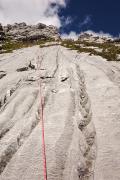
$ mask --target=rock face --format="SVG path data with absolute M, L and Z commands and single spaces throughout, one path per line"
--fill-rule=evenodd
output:
M 16 50 L 12 53 L 0 55 L 0 180 L 44 180 L 43 128 L 44 123 L 45 146 L 46 148 L 47 176 L 49 180 L 120 180 L 120 62 L 109 62 L 99 56 L 91 55 L 87 53 L 79 53 L 76 51 L 71 51 L 54 42 L 48 42 L 45 47 L 37 46 Z M 39 24 L 35 26 L 27 26 L 24 22 L 13 26 L 9 25 L 5 27 L 5 32 L 9 34 L 13 39 L 19 40 L 19 35 L 23 41 L 27 31 L 30 37 L 30 33 L 36 33 L 32 30 L 41 31 L 48 29 L 53 33 L 56 28 Z M 81 37 L 90 40 L 91 36 L 86 34 Z
M 13 25 L 8 25 L 4 27 L 5 34 L 8 36 L 12 39 L 18 41 L 29 41 L 43 39 L 52 39 L 56 40 L 60 39 L 60 36 L 56 27 L 52 26 L 47 26 L 41 23 L 39 23 L 36 25 L 27 25 L 27 24 L 23 22 L 24 23 L 16 23 Z
M 95 159 L 96 149 L 95 139 L 96 135 L 94 126 L 92 120 L 92 113 L 90 100 L 86 90 L 86 85 L 83 72 L 81 70 L 79 64 L 75 63 L 75 58 L 72 54 L 68 55 L 69 51 L 60 46 L 55 46 L 39 49 L 41 48 L 35 46 L 35 47 L 19 50 L 13 53 L 0 56 L 1 59 L 0 64 L 0 69 L 2 76 L 0 80 L 0 180 L 43 180 L 44 178 L 43 172 L 42 131 L 42 121 L 41 98 L 44 99 L 43 113 L 44 119 L 45 141 L 46 149 L 47 171 L 48 180 L 87 180 L 91 178 L 93 179 L 93 172 Z

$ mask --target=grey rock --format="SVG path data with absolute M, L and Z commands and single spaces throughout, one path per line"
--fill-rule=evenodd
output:
M 91 33 L 84 32 L 80 34 L 78 40 L 81 41 L 91 42 L 100 43 L 108 42 L 112 42 L 114 38 L 111 37 L 113 36 L 98 35 L 100 34 L 95 33 L 95 34 L 91 32 Z
M 46 25 L 41 23 L 38 23 L 36 26 L 37 29 L 42 29 L 46 28 Z
M 27 25 L 27 24 L 23 22 L 24 23 L 16 23 L 12 25 L 8 25 L 4 27 L 4 30 L 7 36 L 9 36 L 12 40 L 23 41 L 32 40 L 49 39 L 53 39 L 57 40 L 60 39 L 60 34 L 59 36 L 58 29 L 56 27 L 52 26 L 47 26 L 41 23 L 39 23 L 36 25 Z

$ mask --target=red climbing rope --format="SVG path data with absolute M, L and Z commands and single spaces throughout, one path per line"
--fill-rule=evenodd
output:
M 41 114 L 42 129 L 42 149 L 43 161 L 44 175 L 44 180 L 47 180 L 47 170 L 46 155 L 46 149 L 45 140 L 45 136 L 44 121 L 44 110 L 43 112 L 44 104 L 44 99 L 42 95 L 41 84 L 40 85 L 40 94 L 41 98 L 40 101 L 41 103 L 40 104 L 41 108 L 40 106 L 41 111 L 40 115 Z
M 42 94 L 42 91 L 41 80 L 39 77 L 39 84 L 38 82 L 40 89 L 40 114 L 41 118 L 40 116 L 42 127 L 42 149 L 43 163 L 43 169 L 44 173 L 43 171 L 44 176 L 44 180 L 47 180 L 47 170 L 46 155 L 46 150 L 45 139 L 45 135 L 44 120 L 44 98 Z M 39 62 L 39 58 L 38 56 L 37 69 L 40 70 L 41 64 L 40 60 Z

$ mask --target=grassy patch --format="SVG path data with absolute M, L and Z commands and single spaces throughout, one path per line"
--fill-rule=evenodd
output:
M 16 42 L 18 41 L 15 42 L 9 39 L 8 39 L 5 41 L 4 42 L 1 48 L 1 54 L 4 53 L 10 53 L 14 50 L 21 49 L 22 48 L 31 47 L 37 45 L 43 45 L 48 42 L 50 42 L 53 40 L 51 39 L 44 40 L 30 41 L 22 41 Z

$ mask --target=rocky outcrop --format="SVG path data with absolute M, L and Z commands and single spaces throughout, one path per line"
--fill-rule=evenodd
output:
M 24 23 L 16 23 L 12 25 L 8 25 L 4 27 L 5 34 L 13 40 L 20 41 L 29 41 L 43 39 L 52 39 L 56 40 L 60 39 L 60 34 L 59 36 L 58 29 L 56 27 L 52 26 L 46 26 L 45 24 L 39 23 L 36 25 L 27 25 L 27 24 L 23 22 Z
M 113 42 L 116 43 L 118 43 L 119 45 L 120 41 L 120 38 L 115 38 Z
M 114 39 L 110 36 L 97 34 L 98 33 L 94 33 L 90 32 L 92 33 L 86 32 L 82 32 L 84 33 L 81 33 L 78 39 L 80 41 L 93 42 L 97 43 L 112 42 L 113 40 Z
M 0 41 L 6 40 L 5 39 L 5 31 L 4 33 L 3 28 L 1 24 L 0 25 Z

